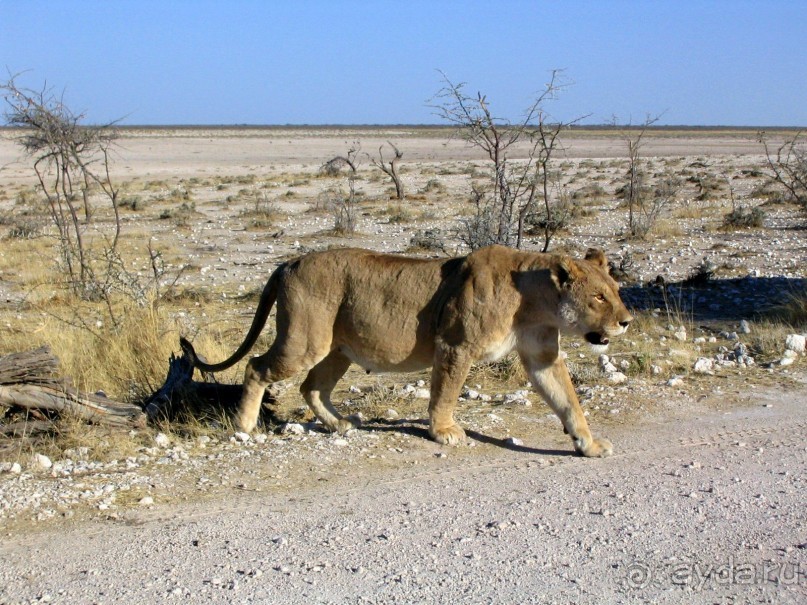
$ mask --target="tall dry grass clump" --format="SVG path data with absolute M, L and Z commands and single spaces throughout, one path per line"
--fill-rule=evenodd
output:
M 111 398 L 126 401 L 134 401 L 158 387 L 164 378 L 168 360 L 172 352 L 178 349 L 178 328 L 166 311 L 152 305 L 143 307 L 127 303 L 121 307 L 117 325 L 99 320 L 91 326 L 84 326 L 52 315 L 42 329 L 44 339 L 60 360 L 61 372 L 72 380 L 75 387 L 86 392 L 104 391 Z

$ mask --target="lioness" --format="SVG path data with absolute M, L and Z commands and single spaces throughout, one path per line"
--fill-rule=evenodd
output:
M 248 432 L 255 428 L 265 387 L 300 372 L 309 372 L 300 389 L 311 410 L 328 429 L 342 433 L 355 426 L 333 408 L 329 395 L 353 361 L 369 371 L 412 371 L 432 367 L 428 433 L 441 444 L 456 444 L 464 440 L 465 433 L 452 415 L 470 366 L 477 361 L 494 361 L 516 350 L 534 387 L 558 415 L 578 452 L 586 456 L 607 456 L 613 452 L 609 441 L 592 437 L 559 349 L 560 333 L 578 334 L 594 345 L 607 345 L 610 338 L 625 332 L 632 318 L 619 297 L 617 283 L 609 276 L 603 251 L 591 249 L 582 261 L 563 256 L 525 252 L 492 245 L 460 258 L 442 259 L 411 258 L 358 249 L 346 249 L 312 253 L 278 266 L 265 285 L 251 326 L 243 342 L 227 361 L 212 364 L 199 361 L 190 343 L 182 338 L 182 346 L 196 368 L 212 373 L 231 367 L 248 353 L 264 327 L 273 304 L 277 302 L 277 338 L 265 354 L 250 359 L 246 368 L 242 396 L 235 419 L 237 427 Z

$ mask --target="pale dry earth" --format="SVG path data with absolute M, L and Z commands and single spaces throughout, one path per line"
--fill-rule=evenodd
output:
M 0 603 L 123 603 L 146 602 L 222 603 L 719 603 L 804 603 L 807 598 L 807 570 L 804 495 L 807 480 L 804 413 L 807 391 L 803 385 L 786 391 L 765 389 L 729 402 L 699 402 L 631 424 L 606 429 L 618 449 L 613 457 L 596 461 L 572 456 L 561 435 L 511 448 L 477 442 L 478 448 L 442 448 L 420 438 L 407 443 L 406 462 L 383 470 L 357 458 L 355 446 L 327 445 L 325 453 L 344 458 L 342 469 L 291 491 L 266 485 L 257 493 L 235 489 L 213 501 L 162 505 L 108 519 L 6 537 L 0 547 Z

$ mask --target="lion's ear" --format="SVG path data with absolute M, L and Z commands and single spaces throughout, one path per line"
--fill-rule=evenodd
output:
M 606 257 L 604 253 L 601 249 L 593 248 L 589 248 L 586 253 L 585 258 L 588 261 L 603 268 L 607 268 L 607 261 Z
M 554 277 L 561 288 L 572 283 L 579 275 L 580 271 L 573 259 L 567 256 L 561 256 L 554 271 Z

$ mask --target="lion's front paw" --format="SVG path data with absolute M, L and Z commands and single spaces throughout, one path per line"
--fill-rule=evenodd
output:
M 438 443 L 446 445 L 458 445 L 465 442 L 466 437 L 465 432 L 459 425 L 454 424 L 448 427 L 440 429 L 430 428 L 430 435 Z
M 236 414 L 233 419 L 233 423 L 236 430 L 247 433 L 251 433 L 255 429 L 257 425 L 257 419 L 255 419 L 250 416 L 246 416 L 241 414 Z
M 338 420 L 335 427 L 333 427 L 333 431 L 341 435 L 345 434 L 349 431 L 354 429 L 360 426 L 360 420 L 352 415 L 350 418 L 342 418 Z
M 594 439 L 586 443 L 581 439 L 575 440 L 575 449 L 584 456 L 589 457 L 607 457 L 613 454 L 613 447 L 610 441 L 606 439 Z

